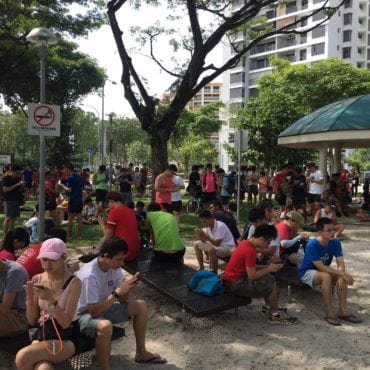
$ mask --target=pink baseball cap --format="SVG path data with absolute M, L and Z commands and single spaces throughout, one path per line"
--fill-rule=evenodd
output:
M 52 238 L 43 242 L 38 256 L 37 259 L 46 258 L 52 260 L 58 260 L 62 255 L 67 254 L 67 249 L 65 243 L 60 239 L 56 238 Z

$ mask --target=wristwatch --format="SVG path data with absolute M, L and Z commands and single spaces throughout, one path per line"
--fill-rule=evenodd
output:
M 48 308 L 51 309 L 55 309 L 56 305 L 57 307 L 58 301 L 53 302 L 55 303 L 48 304 Z
M 119 295 L 114 289 L 111 294 L 113 297 L 118 299 L 119 297 Z

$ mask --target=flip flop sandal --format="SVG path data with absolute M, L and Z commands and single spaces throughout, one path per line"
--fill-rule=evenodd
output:
M 355 316 L 351 314 L 349 315 L 338 316 L 338 319 L 352 323 L 362 323 L 362 319 Z
M 338 319 L 334 317 L 325 317 L 325 321 L 331 325 L 336 326 L 340 326 L 342 325 Z
M 167 360 L 159 355 L 154 355 L 154 356 L 149 358 L 145 360 L 135 360 L 136 363 L 141 363 L 146 364 L 144 363 L 151 364 L 163 364 L 167 363 Z

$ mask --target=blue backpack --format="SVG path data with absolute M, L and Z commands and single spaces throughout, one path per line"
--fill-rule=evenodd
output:
M 188 285 L 190 289 L 200 294 L 207 296 L 211 296 L 222 295 L 224 292 L 224 288 L 220 279 L 216 273 L 208 271 L 203 269 L 198 271 L 191 279 Z

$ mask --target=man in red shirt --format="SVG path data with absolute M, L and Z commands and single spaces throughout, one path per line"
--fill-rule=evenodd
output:
M 128 252 L 125 257 L 125 261 L 130 261 L 135 259 L 139 256 L 140 248 L 139 229 L 137 219 L 134 211 L 123 204 L 121 194 L 118 192 L 112 191 L 107 193 L 106 198 L 108 202 L 109 213 L 106 224 L 99 216 L 99 222 L 104 231 L 104 237 L 100 244 L 101 245 L 108 239 L 113 236 L 118 236 L 124 239 L 128 246 Z
M 296 323 L 297 319 L 286 315 L 286 309 L 279 309 L 277 292 L 274 279 L 269 273 L 279 271 L 283 265 L 272 263 L 264 267 L 257 269 L 256 264 L 257 252 L 261 252 L 268 247 L 272 239 L 276 238 L 277 233 L 274 226 L 265 224 L 256 227 L 254 234 L 251 238 L 240 243 L 233 253 L 224 271 L 223 280 L 225 291 L 232 293 L 239 296 L 254 297 L 264 297 L 266 305 L 264 308 L 268 313 L 268 323 L 271 324 L 283 325 Z

